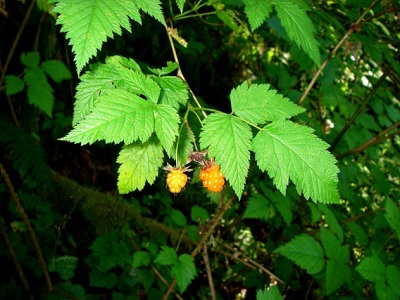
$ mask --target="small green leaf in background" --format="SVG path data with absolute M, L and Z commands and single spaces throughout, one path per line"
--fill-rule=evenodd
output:
M 6 89 L 6 95 L 8 96 L 16 94 L 24 90 L 25 84 L 24 80 L 21 79 L 13 75 L 8 75 L 5 77 Z
M 352 280 L 351 270 L 349 264 L 350 256 L 350 252 L 348 247 L 340 244 L 342 243 L 331 233 L 326 229 L 323 226 L 320 231 L 320 235 L 323 247 L 324 247 L 326 255 L 328 258 L 326 272 L 326 294 L 330 294 L 335 291 L 341 286 L 345 283 L 351 282 Z
M 386 209 L 385 217 L 388 223 L 392 229 L 394 229 L 397 234 L 397 235 L 400 240 L 400 211 L 398 207 L 394 202 L 392 199 L 388 198 L 387 197 L 386 202 L 385 211 Z
M 163 150 L 158 140 L 153 137 L 143 144 L 138 142 L 123 147 L 117 159 L 117 163 L 121 164 L 118 170 L 118 189 L 121 194 L 125 194 L 135 190 L 142 190 L 147 182 L 151 184 L 155 181 L 163 161 Z
M 25 65 L 26 67 L 30 67 L 34 68 L 39 66 L 40 60 L 40 56 L 39 52 L 30 52 L 28 53 L 22 53 L 20 59 L 20 60 L 24 66 Z
M 366 279 L 370 281 L 372 281 L 376 283 L 381 282 L 383 282 L 385 278 L 386 267 L 384 263 L 376 256 L 371 256 L 363 259 L 360 264 L 356 267 L 356 270 Z
M 174 265 L 178 263 L 178 257 L 176 252 L 174 249 L 167 246 L 161 246 L 162 249 L 156 258 L 154 262 L 163 265 Z
M 368 243 L 368 236 L 363 227 L 354 222 L 348 222 L 346 225 L 348 226 L 351 232 L 355 237 L 356 241 L 362 246 L 366 246 Z
M 232 112 L 239 117 L 253 124 L 262 124 L 268 121 L 274 121 L 285 118 L 287 119 L 305 111 L 305 109 L 295 104 L 288 99 L 277 93 L 277 91 L 270 89 L 270 85 L 266 84 L 253 84 L 249 85 L 244 81 L 241 85 L 231 91 L 230 97 L 232 108 Z
M 339 239 L 340 242 L 343 242 L 344 235 L 343 230 L 343 228 L 338 221 L 336 217 L 328 205 L 320 203 L 318 203 L 318 207 L 320 210 L 325 216 L 325 223 L 328 224 L 330 229 L 336 234 Z
M 275 2 L 275 8 L 280 19 L 282 25 L 285 29 L 290 39 L 296 42 L 296 44 L 304 50 L 315 63 L 319 67 L 321 63 L 321 59 L 318 47 L 318 43 L 314 35 L 315 30 L 311 20 L 307 15 L 303 9 L 302 9 L 296 4 L 291 1 L 285 0 L 281 0 Z
M 249 202 L 247 204 L 246 209 L 243 216 L 243 219 L 249 218 L 258 219 L 266 221 L 269 219 L 269 210 L 271 209 L 272 203 L 266 198 L 263 195 L 259 194 L 255 194 L 249 198 Z
M 388 284 L 393 290 L 395 294 L 399 297 L 400 297 L 400 287 L 399 283 L 400 275 L 400 270 L 394 265 L 388 265 L 386 269 L 386 280 Z
M 171 272 L 175 278 L 177 282 L 178 287 L 181 293 L 185 291 L 190 282 L 194 279 L 197 273 L 196 270 L 193 257 L 187 254 L 183 254 L 179 256 L 178 261 L 175 265 L 172 266 L 172 268 Z
M 258 290 L 256 296 L 256 300 L 283 300 L 283 297 L 281 296 L 278 288 L 277 285 L 273 285 L 275 286 L 272 286 L 263 290 Z
M 157 68 L 149 68 L 150 71 L 156 75 L 160 77 L 165 75 L 169 74 L 174 71 L 178 68 L 178 63 L 174 62 L 168 61 L 166 67 L 162 67 L 161 69 Z
M 72 76 L 70 72 L 65 65 L 61 61 L 53 60 L 49 60 L 44 62 L 43 62 L 40 67 L 51 79 L 58 83 L 59 83 L 64 80 L 70 79 Z
M 45 73 L 38 67 L 29 67 L 25 69 L 24 80 L 28 86 L 28 99 L 29 103 L 36 106 L 50 117 L 52 116 L 53 102 L 54 104 L 53 90 L 47 80 Z
M 194 205 L 191 209 L 191 218 L 194 222 L 198 222 L 203 223 L 207 221 L 210 217 L 210 216 L 207 210 L 204 208 L 197 205 Z
M 250 154 L 252 133 L 250 127 L 235 116 L 219 113 L 212 113 L 203 121 L 203 129 L 200 135 L 200 144 L 202 149 L 208 149 L 210 157 L 215 157 L 216 162 L 221 166 L 221 170 L 239 198 L 241 197 L 243 191 L 250 162 Z
M 74 272 L 77 266 L 78 260 L 78 258 L 74 256 L 70 256 L 67 255 L 63 256 L 52 259 L 49 265 L 49 271 L 52 272 L 57 272 L 59 275 L 61 279 L 66 280 L 70 279 L 74 277 Z
M 272 1 L 270 0 L 243 0 L 243 1 L 245 5 L 245 12 L 249 21 L 252 32 L 253 31 L 259 27 L 264 22 L 271 12 L 272 10 Z
M 257 133 L 253 141 L 253 149 L 259 168 L 263 171 L 268 171 L 279 191 L 285 195 L 287 186 L 289 183 L 289 178 L 293 181 L 299 194 L 303 193 L 304 197 L 307 199 L 311 198 L 314 202 L 333 203 L 339 203 L 339 196 L 337 186 L 338 179 L 337 174 L 340 171 L 336 165 L 337 161 L 331 153 L 325 150 L 330 146 L 313 134 L 313 130 L 309 127 L 299 125 L 287 120 L 280 120 L 267 125 Z
M 118 279 L 117 275 L 113 272 L 103 272 L 94 268 L 94 269 L 91 270 L 89 277 L 89 285 L 91 286 L 104 288 L 108 289 L 112 289 L 117 283 Z
M 92 254 L 97 261 L 98 268 L 102 271 L 106 271 L 114 267 L 119 266 L 124 267 L 128 263 L 130 263 L 130 258 L 129 251 L 125 243 L 119 241 L 118 234 L 115 230 L 112 230 L 106 234 L 99 236 L 93 243 L 90 248 L 93 252 Z
M 151 256 L 150 258 L 150 253 L 146 251 L 138 251 L 133 254 L 133 256 L 132 267 L 135 268 L 143 266 L 147 266 L 150 264 Z
M 182 227 L 186 226 L 187 222 L 186 218 L 183 213 L 179 210 L 173 209 L 171 213 L 171 217 L 175 224 Z
M 306 269 L 309 274 L 315 274 L 319 272 L 323 269 L 324 265 L 324 253 L 322 248 L 316 240 L 310 236 L 303 234 L 297 236 L 286 244 L 276 249 L 274 252 L 280 253 L 288 258 L 304 269 Z

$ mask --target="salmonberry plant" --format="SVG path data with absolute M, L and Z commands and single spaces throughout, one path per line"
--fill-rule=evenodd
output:
M 75 64 L 72 72 L 76 83 L 71 119 L 64 115 L 65 106 L 57 101 L 47 77 L 58 84 L 72 76 L 63 63 L 52 58 L 42 61 L 38 51 L 21 52 L 22 75 L 6 74 L 10 60 L 8 56 L 1 78 L 15 126 L 0 115 L 0 143 L 23 180 L 23 187 L 17 193 L 4 167 L 0 164 L 5 184 L 0 186 L 1 193 L 8 189 L 14 201 L 8 208 L 11 216 L 6 220 L 14 226 L 10 239 L 2 216 L 0 225 L 9 253 L 14 253 L 13 247 L 20 247 L 27 264 L 38 277 L 45 276 L 49 299 L 94 297 L 98 289 L 110 299 L 221 299 L 225 296 L 243 299 L 247 290 L 256 300 L 308 297 L 311 290 L 314 298 L 353 299 L 375 295 L 380 299 L 398 299 L 400 271 L 398 247 L 400 228 L 398 157 L 400 116 L 398 95 L 400 67 L 398 60 L 398 6 L 390 1 L 323 3 L 299 0 L 211 0 L 207 1 L 113 0 L 37 0 L 38 7 L 55 18 L 53 23 L 69 44 Z M 93 145 L 112 150 L 111 168 L 98 167 L 86 150 L 80 156 L 93 171 L 92 180 L 97 179 L 98 169 L 115 173 L 116 192 L 100 193 L 47 170 L 39 144 L 58 143 L 54 150 L 79 144 L 80 149 L 92 149 Z M 38 135 L 21 129 L 11 98 L 25 93 L 27 101 L 21 103 L 35 106 L 34 124 L 42 124 Z M 210 67 L 209 81 L 217 82 L 220 77 L 233 77 L 221 92 L 202 94 L 196 71 Z M 89 239 L 74 222 L 76 235 L 68 233 L 67 226 L 78 206 L 94 237 Z M 29 265 L 32 259 L 22 239 L 25 232 L 29 234 L 41 266 Z M 26 293 L 31 293 L 19 265 L 13 260 Z M 11 296 L 14 285 L 1 285 L 0 296 Z M 41 133 L 52 127 L 52 142 L 45 138 L 39 143 Z M 147 59 L 147 53 L 154 47 L 153 59 Z M 222 61 L 220 47 L 230 62 Z M 57 213 L 65 204 L 69 213 Z M 39 176 L 52 178 L 51 185 Z M 57 199 L 57 203 L 46 202 L 46 198 Z M 224 67 L 237 73 L 227 75 Z M 32 153 L 25 154 L 26 147 L 32 147 Z M 31 210 L 29 217 L 23 207 Z

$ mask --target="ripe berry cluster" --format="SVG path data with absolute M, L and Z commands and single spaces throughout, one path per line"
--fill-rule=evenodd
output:
M 223 173 L 220 171 L 220 167 L 216 165 L 212 165 L 210 166 L 206 166 L 201 170 L 200 174 L 200 178 L 203 182 L 203 186 L 207 188 L 209 191 L 214 192 L 218 192 L 222 191 L 225 182 Z
M 179 193 L 186 184 L 187 183 L 188 177 L 184 172 L 184 170 L 180 169 L 173 169 L 168 173 L 167 177 L 166 182 L 170 192 L 175 194 Z

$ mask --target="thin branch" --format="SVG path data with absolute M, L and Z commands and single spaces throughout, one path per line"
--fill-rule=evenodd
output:
M 13 43 L 6 59 L 2 72 L 0 76 L 0 87 L 2 87 L 7 70 L 15 51 L 17 45 L 21 37 L 22 33 L 29 18 L 33 8 L 36 3 L 36 0 L 32 0 L 31 4 L 30 5 L 27 10 L 23 20 L 16 35 Z
M 192 251 L 191 256 L 195 257 L 201 248 L 202 248 L 203 244 L 207 242 L 218 223 L 220 222 L 222 218 L 225 213 L 229 208 L 234 198 L 235 197 L 230 197 L 222 209 L 217 209 L 217 213 L 213 220 L 212 224 L 208 227 L 208 229 L 202 236 L 202 237 L 201 241 L 197 244 L 196 248 Z M 174 280 L 169 287 L 162 299 L 167 300 L 169 295 L 170 295 L 176 285 L 176 280 Z M 221 195 L 221 200 L 223 197 L 223 195 Z
M 13 261 L 15 267 L 19 277 L 22 283 L 23 288 L 28 295 L 30 292 L 30 287 L 28 282 L 25 276 L 24 272 L 16 254 L 13 246 L 11 242 L 8 237 L 7 231 L 6 230 L 6 226 L 3 218 L 0 215 L 0 234 L 2 235 L 5 242 L 7 248 Z M 33 299 L 32 295 L 30 298 Z
M 203 108 L 192 90 L 186 80 L 182 72 L 179 62 L 174 44 L 171 33 L 172 33 L 172 28 L 166 27 L 167 34 L 169 39 L 175 62 L 178 64 L 178 72 L 177 76 L 181 78 L 186 84 L 188 87 L 189 91 L 193 98 L 197 106 L 201 109 Z M 207 117 L 207 115 L 204 110 L 201 110 L 204 117 Z
M 359 106 L 357 110 L 347 122 L 340 132 L 331 145 L 331 150 L 333 150 L 337 145 L 341 139 L 362 111 L 365 106 L 371 99 L 385 79 L 390 72 L 391 72 L 392 68 L 390 65 L 381 76 L 378 81 L 377 81 L 368 95 L 362 102 Z
M 203 258 L 205 263 L 206 269 L 206 271 L 210 288 L 211 295 L 211 299 L 214 300 L 216 300 L 216 296 L 214 284 L 213 283 L 212 274 L 209 262 L 209 258 L 207 249 L 207 245 L 205 242 L 203 245 Z
M 329 61 L 333 58 L 342 45 L 353 32 L 357 29 L 364 17 L 369 11 L 379 0 L 374 0 L 369 6 L 362 14 L 359 18 L 350 28 L 347 32 L 335 47 L 322 64 L 318 71 L 317 71 L 306 89 L 303 93 L 297 105 L 301 105 L 309 93 L 318 78 L 319 77 Z
M 5 181 L 7 187 L 17 207 L 17 209 L 23 219 L 32 241 L 42 268 L 43 274 L 44 274 L 48 290 L 50 293 L 53 289 L 53 286 L 42 252 L 37 240 L 36 235 L 34 231 L 30 221 L 17 195 L 14 189 L 14 187 L 10 179 L 8 174 L 0 161 L 0 172 Z

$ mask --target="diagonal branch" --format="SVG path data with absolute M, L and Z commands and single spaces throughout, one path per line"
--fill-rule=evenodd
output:
M 329 61 L 333 58 L 342 45 L 355 30 L 357 29 L 364 17 L 369 11 L 379 0 L 374 0 L 369 6 L 362 14 L 359 18 L 350 28 L 335 47 L 322 64 L 318 71 L 317 71 L 304 92 L 303 93 L 297 105 L 301 105 L 305 99 L 315 83 L 318 78 L 319 77 Z
M 341 139 L 351 126 L 362 111 L 365 106 L 371 99 L 385 79 L 390 72 L 391 72 L 392 68 L 390 65 L 381 76 L 378 81 L 377 81 L 368 95 L 362 102 L 355 113 L 352 116 L 346 123 L 345 125 L 340 132 L 331 145 L 331 151 L 335 148 Z

